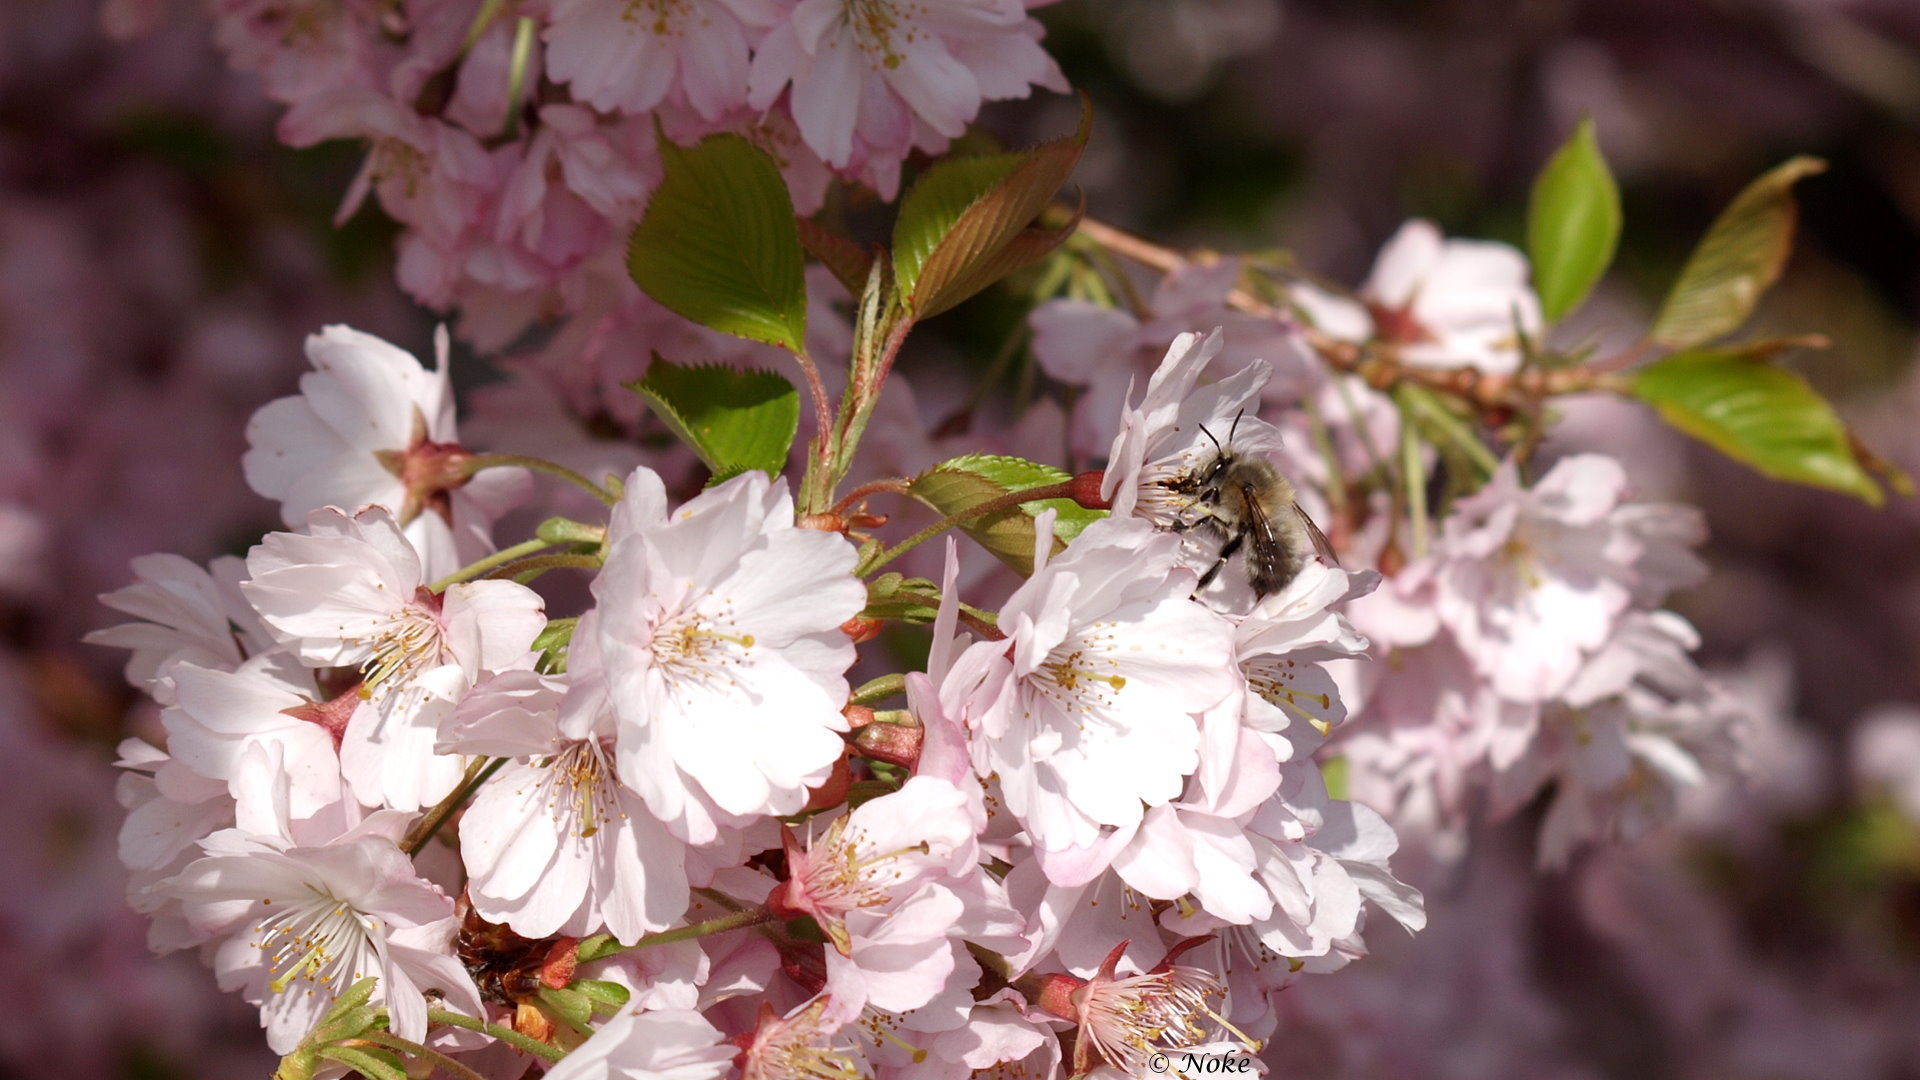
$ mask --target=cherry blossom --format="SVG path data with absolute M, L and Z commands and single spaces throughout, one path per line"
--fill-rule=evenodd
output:
M 376 1000 L 385 1002 L 395 1034 L 418 1041 L 427 1035 L 425 989 L 434 989 L 453 1007 L 477 1016 L 481 1006 L 473 984 L 449 950 L 454 926 L 452 901 L 436 887 L 420 879 L 394 841 L 406 818 L 383 812 L 327 844 L 295 847 L 285 840 L 230 831 L 208 838 L 205 854 L 162 887 L 181 902 L 188 921 L 214 946 L 215 968 L 222 984 L 260 1005 L 270 1046 L 278 1053 L 290 1053 L 343 989 L 364 976 L 379 977 Z
M 436 594 L 423 583 L 421 560 L 389 511 L 375 506 L 350 517 L 334 508 L 313 513 L 306 534 L 274 533 L 248 555 L 252 578 L 241 587 L 263 619 L 313 667 L 359 666 L 365 707 L 342 726 L 342 765 L 362 802 L 411 810 L 430 803 L 451 791 L 465 766 L 457 757 L 435 757 L 434 746 L 438 721 L 483 672 L 502 669 L 522 658 L 545 622 L 542 599 L 526 587 L 507 581 L 459 582 Z
M 1137 824 L 1144 809 L 1178 797 L 1184 778 L 1200 765 L 1199 713 L 1241 689 L 1231 658 L 1231 623 L 1188 599 L 1196 578 L 1178 563 L 1178 537 L 1156 532 L 1144 522 L 1113 517 L 1090 525 L 1067 551 L 1037 571 L 1003 606 L 999 623 L 1008 640 L 976 643 L 969 649 L 1010 658 L 1012 682 L 972 734 L 977 770 L 998 773 L 1008 808 L 1028 830 L 1043 856 L 1061 860 L 1048 871 L 1064 884 L 1086 879 L 1099 870 L 1097 849 L 1107 829 Z M 1091 868 L 1066 865 L 1091 858 Z
M 600 1026 L 590 1038 L 545 1075 L 553 1080 L 599 1080 L 606 1077 L 659 1077 L 674 1080 L 719 1080 L 730 1072 L 736 1049 L 722 1041 L 721 1032 L 698 1013 L 685 1008 L 648 1011 L 628 1006 Z
M 1508 245 L 1488 241 L 1446 240 L 1433 223 L 1416 219 L 1403 225 L 1381 252 L 1360 294 L 1372 316 L 1377 337 L 1398 345 L 1400 357 L 1407 363 L 1431 367 L 1471 367 L 1493 374 L 1509 374 L 1520 366 L 1522 334 L 1537 338 L 1543 325 L 1539 301 L 1527 283 L 1528 269 L 1524 256 Z
M 683 0 L 651 0 L 638 4 L 617 0 L 557 0 L 547 34 L 549 67 L 555 80 L 569 84 L 575 99 L 604 112 L 645 113 L 668 101 L 690 108 L 706 121 L 714 121 L 746 103 L 750 49 L 780 15 L 772 0 L 725 0 L 696 6 Z
M 629 477 L 609 531 L 607 564 L 593 585 L 600 603 L 599 640 L 619 729 L 615 744 L 619 775 L 676 834 L 695 844 L 712 841 L 718 823 L 756 814 L 795 812 L 843 752 L 845 675 L 854 651 L 839 626 L 865 607 L 865 590 L 852 575 L 855 549 L 841 536 L 796 527 L 786 484 L 751 470 L 670 511 L 659 475 L 643 467 Z
M 356 509 L 367 504 L 387 507 L 407 532 L 434 577 L 490 552 L 490 522 L 520 499 L 528 480 L 517 470 L 486 470 L 468 479 L 460 467 L 470 454 L 458 445 L 447 363 L 448 339 L 443 329 L 436 338 L 438 367 L 430 372 L 405 352 L 370 335 L 336 325 L 308 338 L 307 355 L 316 370 L 302 377 L 300 395 L 278 399 L 259 410 L 248 425 L 249 451 L 243 461 L 249 485 L 258 493 L 280 501 L 283 520 L 290 527 L 304 527 L 311 512 L 332 506 Z
M 477 912 L 532 939 L 563 933 L 581 937 L 604 928 L 625 943 L 670 925 L 688 908 L 687 855 L 682 844 L 651 813 L 639 795 L 617 779 L 613 745 L 616 725 L 596 650 L 593 615 L 583 617 L 564 678 L 520 670 L 497 674 L 465 698 L 444 726 L 438 750 L 514 758 L 476 798 L 460 823 L 462 859 L 470 874 L 469 895 Z
M 836 169 L 854 169 L 873 158 L 889 167 L 879 185 L 882 195 L 891 199 L 897 190 L 898 163 L 912 147 L 938 152 L 973 120 L 983 101 L 1026 97 L 1033 85 L 1064 91 L 1066 82 L 1038 42 L 1039 30 L 1019 0 L 966 0 L 934 4 L 911 0 L 798 0 L 760 44 L 752 63 L 749 100 L 755 109 L 767 109 L 791 86 L 789 107 L 805 143 Z

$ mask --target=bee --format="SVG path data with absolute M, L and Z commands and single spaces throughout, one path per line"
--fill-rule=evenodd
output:
M 1174 527 L 1180 531 L 1203 526 L 1223 540 L 1215 561 L 1198 580 L 1196 593 L 1212 583 L 1234 554 L 1247 547 L 1245 563 L 1248 580 L 1258 599 L 1282 589 L 1295 578 L 1313 553 L 1334 567 L 1340 565 L 1327 538 L 1295 500 L 1294 486 L 1267 460 L 1237 451 L 1232 443 L 1240 419 L 1238 415 L 1224 445 L 1203 425 L 1199 428 L 1215 446 L 1215 452 L 1186 473 L 1161 481 L 1170 491 L 1191 497 L 1196 516 Z

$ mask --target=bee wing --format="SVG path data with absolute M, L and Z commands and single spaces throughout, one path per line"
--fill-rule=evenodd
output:
M 1246 533 L 1250 549 L 1246 557 L 1247 574 L 1257 593 L 1263 596 L 1278 590 L 1291 575 L 1285 564 L 1286 550 L 1273 523 L 1251 487 L 1243 484 L 1240 494 L 1246 513 Z
M 1329 540 L 1317 525 L 1298 504 L 1294 503 L 1291 508 L 1303 525 L 1316 552 L 1322 560 L 1334 567 L 1341 567 L 1340 563 Z

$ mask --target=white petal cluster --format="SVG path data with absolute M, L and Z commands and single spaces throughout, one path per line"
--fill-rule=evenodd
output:
M 1068 1068 L 1060 1024 L 1081 1025 L 1075 1069 L 1133 1067 L 1155 1046 L 1248 1051 L 1263 1033 L 1268 998 L 1302 970 L 1329 970 L 1362 953 L 1368 906 L 1418 929 L 1422 900 L 1387 867 L 1398 840 L 1378 814 L 1328 795 L 1313 755 L 1346 714 L 1327 665 L 1368 647 L 1338 609 L 1377 581 L 1314 562 L 1265 597 L 1194 595 L 1212 554 L 1184 533 L 1197 497 L 1182 485 L 1218 437 L 1251 455 L 1274 452 L 1274 429 L 1249 416 L 1268 369 L 1251 363 L 1219 385 L 1203 382 L 1220 339 L 1183 336 L 1122 423 L 1111 485 L 1128 509 L 1087 525 L 1062 551 L 1039 540 L 1033 570 L 974 641 L 960 637 L 959 563 L 951 548 L 927 669 L 903 677 L 907 710 L 859 706 L 849 681 L 870 600 L 848 535 L 802 525 L 785 481 L 749 470 L 676 503 L 661 475 L 641 467 L 613 486 L 605 528 L 570 522 L 567 555 L 500 568 L 512 552 L 440 572 L 406 522 L 417 488 L 366 491 L 400 504 L 322 505 L 211 573 L 170 558 L 142 560 L 143 581 L 107 599 L 142 620 L 98 635 L 135 653 L 129 676 L 160 700 L 166 745 L 125 744 L 123 853 L 160 948 L 200 947 L 223 984 L 259 1006 L 272 1048 L 300 1062 L 341 994 L 370 977 L 390 1034 L 493 1077 L 523 1063 L 471 1026 L 493 1023 L 572 1052 L 549 1075 L 767 1078 L 944 1075 Z M 401 412 L 426 410 L 395 351 L 335 332 L 324 341 L 348 357 L 312 378 L 298 409 L 366 421 L 369 437 L 328 459 L 302 457 L 303 490 L 348 492 L 354 470 L 387 461 Z M 537 564 L 589 571 L 584 611 L 554 620 L 541 593 L 510 578 Z M 439 447 L 453 420 L 439 405 L 411 451 L 458 463 L 464 450 Z M 1269 959 L 1240 1002 L 1226 993 L 1240 956 Z

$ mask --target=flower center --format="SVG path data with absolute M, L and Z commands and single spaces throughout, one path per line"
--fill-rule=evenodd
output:
M 683 32 L 686 18 L 689 13 L 689 0 L 630 0 L 622 15 L 624 21 L 634 23 L 659 36 L 676 36 Z
M 416 590 L 414 601 L 391 614 L 375 633 L 372 642 L 374 654 L 362 667 L 363 679 L 361 696 L 368 699 L 385 692 L 386 687 L 410 682 L 422 672 L 443 663 L 445 654 L 439 618 L 440 598 L 423 587 Z
M 1105 1061 L 1137 1075 L 1153 1053 L 1177 1051 L 1215 1041 L 1223 1032 L 1252 1052 L 1261 1046 L 1235 1030 L 1214 1006 L 1225 998 L 1226 990 L 1216 977 L 1202 969 L 1177 965 L 1169 969 L 1134 976 L 1096 980 L 1081 989 L 1081 1036 L 1089 1040 Z
M 879 66 L 890 70 L 900 68 L 904 58 L 895 46 L 894 39 L 896 32 L 902 45 L 910 45 L 923 35 L 913 23 L 914 16 L 926 13 L 925 4 L 907 0 L 846 0 L 846 19 L 853 32 L 858 48 Z
M 786 1019 L 765 1016 L 743 1056 L 741 1080 L 858 1080 L 862 1076 L 849 1054 L 831 1046 L 832 1033 L 824 1030 L 821 1021 L 828 1003 L 826 998 L 821 998 L 797 1015 Z
M 598 740 L 584 740 L 539 763 L 544 771 L 541 782 L 546 790 L 546 800 L 556 822 L 563 822 L 583 840 L 593 838 L 605 822 L 625 817 L 618 807 L 615 778 L 604 748 Z
M 1328 722 L 1310 710 L 1310 705 L 1324 712 L 1331 708 L 1331 695 L 1326 693 L 1306 693 L 1292 686 L 1298 662 L 1285 656 L 1260 658 L 1243 664 L 1243 671 L 1251 689 L 1266 701 L 1308 722 L 1324 735 L 1331 729 Z
M 757 641 L 753 635 L 738 633 L 731 616 L 731 605 L 723 604 L 719 612 L 689 609 L 676 613 L 657 625 L 650 642 L 650 649 L 658 668 L 669 683 L 723 681 L 729 683 L 736 681 L 728 668 L 742 663 Z
M 844 818 L 835 822 L 819 843 L 809 847 L 810 860 L 804 876 L 807 895 L 817 907 L 831 913 L 843 913 L 854 909 L 882 905 L 892 898 L 888 888 L 908 875 L 894 863 L 900 856 L 911 853 L 928 854 L 931 846 L 925 842 L 886 852 L 866 850 L 864 831 L 857 829 L 848 830 Z
M 1111 643 L 1111 634 L 1102 632 L 1100 623 L 1081 634 L 1077 643 L 1072 640 L 1054 649 L 1035 674 L 1035 683 L 1040 692 L 1053 699 L 1067 712 L 1083 712 L 1112 706 L 1128 682 L 1124 676 L 1116 673 L 1120 666 L 1111 656 L 1105 646 Z
M 333 989 L 369 975 L 374 952 L 370 936 L 378 924 L 339 899 L 315 889 L 312 898 L 284 909 L 256 925 L 254 946 L 261 952 L 271 978 L 268 988 L 278 995 L 300 981 Z

